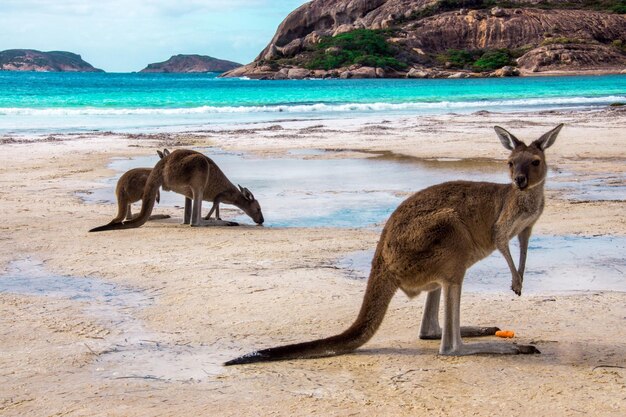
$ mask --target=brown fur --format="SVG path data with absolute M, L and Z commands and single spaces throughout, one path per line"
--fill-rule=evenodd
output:
M 118 211 L 116 216 L 111 220 L 107 226 L 116 223 L 120 223 L 124 220 L 129 220 L 133 218 L 131 207 L 132 204 L 142 199 L 144 189 L 152 169 L 150 168 L 134 168 L 123 174 L 117 181 L 115 193 L 118 206 Z M 151 215 L 148 220 L 152 220 L 169 218 L 169 215 Z M 163 152 L 157 149 L 157 155 L 162 159 L 171 153 L 166 149 Z M 158 190 L 157 191 L 155 199 L 158 204 L 160 201 L 160 194 Z
M 139 227 L 147 221 L 151 213 L 159 187 L 166 191 L 172 191 L 186 196 L 185 223 L 189 222 L 188 215 L 191 214 L 191 224 L 195 226 L 200 225 L 201 200 L 214 202 L 217 196 L 226 194 L 234 196 L 228 201 L 245 211 L 255 222 L 260 223 L 264 221 L 259 204 L 251 194 L 245 195 L 235 187 L 212 160 L 201 153 L 190 150 L 175 150 L 156 164 L 149 176 L 142 197 L 142 209 L 137 217 L 123 223 L 111 224 L 89 230 L 94 232 L 108 230 L 134 228 Z
M 148 178 L 152 170 L 151 168 L 135 168 L 128 171 L 121 176 L 117 183 L 115 192 L 118 205 L 118 212 L 116 216 L 110 223 L 118 223 L 123 221 L 132 219 L 131 205 L 136 202 L 142 200 L 143 191 Z M 160 199 L 160 194 L 158 191 L 156 197 L 156 202 L 159 203 Z
M 428 293 L 420 335 L 424 339 L 441 338 L 440 354 L 463 355 L 481 353 L 509 354 L 539 353 L 535 347 L 501 343 L 478 343 L 463 345 L 461 336 L 481 336 L 494 334 L 497 328 L 460 327 L 460 298 L 462 282 L 467 268 L 499 248 L 510 267 L 513 278 L 512 289 L 520 295 L 529 235 L 544 206 L 544 183 L 547 170 L 543 151 L 553 143 L 562 124 L 528 146 L 503 129 L 496 126 L 496 131 L 504 146 L 512 151 L 509 159 L 512 184 L 501 184 L 482 182 L 454 181 L 433 186 L 414 194 L 402 203 L 390 217 L 383 230 L 373 259 L 371 272 L 360 312 L 354 323 L 344 333 L 324 339 L 261 350 L 230 361 L 225 365 L 336 355 L 351 352 L 369 340 L 377 330 L 396 291 L 400 289 L 410 297 L 415 297 L 424 291 Z M 519 270 L 515 269 L 508 247 L 508 241 L 515 236 L 519 236 L 521 249 Z M 438 324 L 439 300 L 443 289 L 445 317 L 443 329 Z

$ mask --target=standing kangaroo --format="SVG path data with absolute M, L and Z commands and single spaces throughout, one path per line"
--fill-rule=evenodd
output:
M 462 284 L 466 269 L 498 248 L 509 265 L 513 277 L 512 288 L 517 295 L 521 293 L 528 243 L 532 228 L 542 212 L 544 205 L 544 184 L 547 173 L 544 151 L 553 144 L 563 125 L 559 125 L 528 146 L 501 127 L 494 127 L 503 146 L 511 151 L 508 162 L 512 184 L 500 184 L 484 182 L 455 181 L 432 186 L 413 195 L 403 202 L 390 217 L 383 230 L 372 263 L 372 267 L 360 313 L 354 323 L 342 333 L 324 339 L 266 349 L 251 353 L 225 363 L 229 365 L 281 360 L 330 356 L 348 353 L 363 345 L 373 336 L 382 321 L 393 295 L 401 288 L 409 297 L 415 297 L 424 290 L 427 294 L 419 336 L 423 339 L 441 339 L 439 353 L 443 355 L 498 354 L 523 354 L 540 353 L 534 346 L 503 343 L 462 343 L 462 336 L 470 337 L 492 335 L 497 327 L 460 327 L 460 304 Z M 520 241 L 519 269 L 516 269 L 509 250 L 509 240 L 516 236 Z M 442 289 L 444 302 L 444 327 L 439 326 L 438 313 Z
M 203 220 L 201 216 L 202 200 L 214 202 L 214 211 L 218 210 L 219 201 L 227 202 L 240 208 L 258 224 L 262 224 L 264 220 L 260 205 L 248 189 L 235 187 L 213 161 L 202 153 L 191 150 L 175 150 L 156 164 L 149 175 L 142 197 L 142 206 L 140 214 L 131 220 L 121 223 L 109 224 L 91 229 L 90 232 L 134 228 L 139 227 L 147 221 L 151 213 L 159 187 L 167 191 L 172 191 L 185 195 L 184 224 L 195 226 L 232 225 L 232 222 L 224 222 L 217 219 L 208 221 L 212 212 Z

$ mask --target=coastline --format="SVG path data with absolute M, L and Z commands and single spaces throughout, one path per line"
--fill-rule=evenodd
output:
M 597 180 L 614 187 L 626 186 L 626 111 L 620 108 L 595 111 L 550 111 L 534 113 L 488 113 L 349 120 L 274 121 L 199 132 L 130 135 L 87 133 L 55 136 L 56 140 L 21 143 L 0 143 L 0 180 L 3 184 L 0 202 L 4 215 L 0 270 L 17 275 L 15 260 L 59 276 L 93 279 L 136 290 L 144 302 L 94 311 L 93 305 L 107 304 L 50 296 L 0 292 L 0 312 L 5 319 L 0 325 L 0 411 L 7 415 L 100 415 L 105 413 L 137 416 L 206 413 L 217 415 L 349 415 L 353 414 L 448 415 L 461 409 L 476 415 L 589 414 L 620 415 L 623 410 L 623 387 L 626 346 L 619 331 L 626 316 L 626 293 L 601 291 L 513 296 L 507 280 L 498 294 L 464 293 L 461 318 L 466 324 L 497 325 L 517 331 L 517 343 L 535 343 L 543 353 L 537 356 L 445 358 L 437 355 L 438 342 L 417 340 L 423 297 L 412 301 L 397 293 L 378 334 L 354 355 L 223 369 L 221 362 L 257 348 L 333 334 L 345 328 L 357 314 L 365 282 L 348 278 L 335 264 L 346 253 L 374 248 L 380 232 L 371 228 L 265 228 L 249 226 L 195 230 L 178 224 L 181 209 L 157 207 L 175 218 L 151 223 L 131 232 L 87 234 L 89 228 L 109 220 L 115 210 L 112 204 L 85 204 L 75 192 L 102 186 L 99 181 L 114 174 L 107 166 L 111 159 L 153 154 L 155 149 L 206 146 L 268 158 L 311 149 L 334 150 L 353 157 L 369 157 L 371 152 L 390 152 L 389 158 L 503 161 L 506 156 L 491 126 L 500 124 L 527 141 L 563 121 L 567 125 L 547 155 L 552 170 L 572 172 L 572 181 Z M 625 201 L 570 201 L 557 190 L 548 190 L 546 208 L 533 233 L 540 235 L 626 236 Z M 616 260 L 615 268 L 623 268 L 624 258 Z
M 511 66 L 507 66 L 494 71 L 481 73 L 463 69 L 452 70 L 432 67 L 416 68 L 406 72 L 398 71 L 386 71 L 381 68 L 368 67 L 346 68 L 340 68 L 332 70 L 308 70 L 304 68 L 296 67 L 282 68 L 278 70 L 265 71 L 257 69 L 252 62 L 221 74 L 220 77 L 227 78 L 237 78 L 246 77 L 250 79 L 278 81 L 282 80 L 323 79 L 445 79 L 472 78 L 476 79 L 499 78 L 511 78 L 569 76 L 589 76 L 612 75 L 626 75 L 626 69 L 622 67 L 569 70 L 552 70 L 532 71 Z
M 433 74 L 437 73 L 442 75 L 434 77 L 418 77 L 421 78 L 460 78 L 458 77 L 449 77 L 455 74 L 466 74 L 472 78 L 495 78 L 536 77 L 565 76 L 609 75 L 622 75 L 626 74 L 626 69 L 622 68 L 603 68 L 589 69 L 567 70 L 554 70 L 534 71 L 522 70 L 516 75 L 495 75 L 492 73 L 478 73 L 466 70 L 456 70 L 454 71 L 435 68 L 426 68 L 429 72 Z M 136 74 L 140 73 L 165 74 L 210 74 L 214 73 L 225 74 L 230 71 L 146 71 L 146 68 L 141 70 L 124 73 L 114 72 L 107 72 L 102 70 L 94 71 L 85 71 L 63 70 L 56 71 L 48 70 L 32 70 L 4 69 L 0 68 L 0 73 L 6 72 L 31 73 L 51 72 L 56 73 L 85 73 L 98 72 L 112 74 Z M 397 76 L 379 76 L 367 77 L 367 73 L 359 74 L 359 78 L 372 78 L 393 79 L 414 78 L 408 76 L 408 74 L 400 74 Z M 235 78 L 242 77 L 249 77 L 255 79 L 254 74 L 244 74 L 240 75 L 226 76 Z M 323 78 L 334 79 L 345 79 L 338 76 L 329 76 Z M 265 78 L 268 80 L 283 80 L 287 78 Z M 290 68 L 292 69 L 306 71 L 305 69 L 299 68 Z M 304 79 L 295 77 L 290 79 Z M 317 78 L 315 77 L 303 77 L 306 78 Z

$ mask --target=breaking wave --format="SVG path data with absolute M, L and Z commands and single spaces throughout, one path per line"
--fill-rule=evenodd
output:
M 583 107 L 590 107 L 606 105 L 626 100 L 626 96 L 603 96 L 599 97 L 555 97 L 496 100 L 418 102 L 392 103 L 379 102 L 371 103 L 320 103 L 232 106 L 209 106 L 166 108 L 147 107 L 143 108 L 58 107 L 52 108 L 22 108 L 16 107 L 0 108 L 0 115 L 25 116 L 84 116 L 161 115 L 263 113 L 302 113 L 365 112 L 414 111 L 426 110 L 438 112 L 485 109 L 509 109 L 514 108 L 518 110 L 538 108 Z

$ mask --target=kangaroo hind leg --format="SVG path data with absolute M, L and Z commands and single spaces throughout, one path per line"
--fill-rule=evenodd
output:
M 192 203 L 191 206 L 191 226 L 203 226 L 202 218 L 201 214 L 202 198 L 202 190 L 194 190 Z
M 183 220 L 183 224 L 191 224 L 192 206 L 192 201 L 190 198 L 186 197 L 185 196 L 184 215 Z
M 420 329 L 419 338 L 425 340 L 436 340 L 441 339 L 442 331 L 439 322 L 439 309 L 441 293 L 441 286 L 435 290 L 428 292 L 424 308 Z M 461 337 L 477 337 L 494 335 L 496 331 L 501 330 L 497 327 L 465 326 L 461 326 Z
M 504 342 L 495 342 L 464 344 L 461 337 L 460 318 L 460 310 L 461 288 L 460 284 L 446 283 L 443 286 L 444 304 L 444 322 L 443 331 L 439 354 L 453 356 L 460 356 L 476 354 L 527 354 L 540 353 L 536 347 L 531 345 L 520 345 Z

